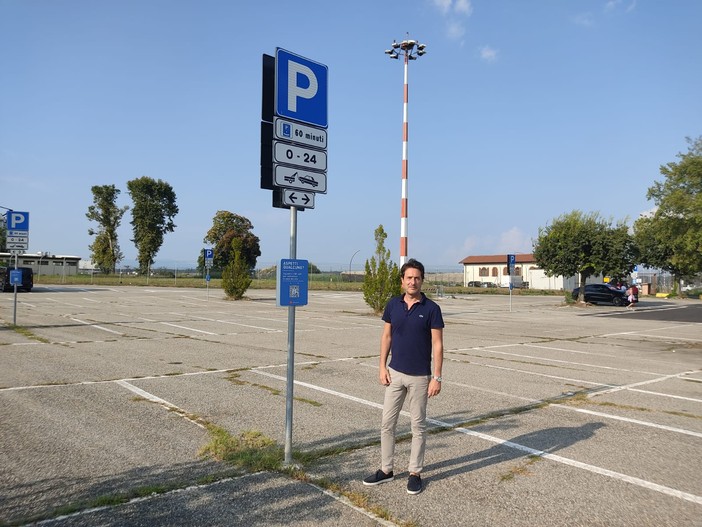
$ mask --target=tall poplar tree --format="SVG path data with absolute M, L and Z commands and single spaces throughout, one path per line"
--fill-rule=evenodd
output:
M 179 210 L 176 204 L 176 195 L 170 184 L 161 180 L 156 180 L 145 176 L 127 182 L 128 190 L 133 201 L 132 214 L 133 240 L 138 251 L 137 259 L 141 273 L 147 273 L 163 243 L 165 234 L 174 230 L 176 226 L 173 221 Z
M 93 243 L 89 246 L 92 262 L 104 273 L 115 273 L 117 263 L 124 258 L 119 246 L 117 231 L 121 223 L 123 216 L 129 207 L 125 206 L 121 207 L 117 206 L 116 201 L 121 191 L 113 185 L 97 185 L 90 188 L 93 195 L 93 204 L 89 206 L 86 216 L 89 220 L 97 223 L 97 229 L 89 228 L 88 232 L 90 236 L 95 236 Z

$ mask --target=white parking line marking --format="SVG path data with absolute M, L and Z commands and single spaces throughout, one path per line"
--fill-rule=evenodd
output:
M 191 317 L 196 319 L 210 322 L 214 322 L 244 327 L 248 328 L 261 330 L 271 332 L 281 332 L 281 329 L 270 328 L 258 326 L 243 324 L 225 320 L 217 319 L 210 318 L 191 315 Z M 171 313 L 175 315 L 181 315 L 178 313 Z
M 108 332 L 122 336 L 125 336 L 125 334 L 108 328 L 103 327 L 99 325 L 78 319 L 74 318 L 70 318 L 70 320 L 83 324 Z
M 483 351 L 494 354 L 511 356 L 552 362 L 585 367 L 625 372 L 630 373 L 637 373 L 649 375 L 659 375 L 659 372 L 653 372 L 634 370 L 600 365 L 596 364 L 584 363 L 542 357 L 497 351 L 490 347 L 477 347 L 473 348 L 469 348 L 450 350 L 448 351 L 456 351 L 460 352 L 465 351 Z M 514 344 L 513 346 L 523 346 L 520 344 Z M 505 347 L 503 344 L 499 347 Z
M 612 414 L 608 414 L 580 408 L 576 408 L 565 405 L 558 404 L 554 404 L 551 406 L 578 412 L 620 421 L 627 422 L 643 426 L 655 428 L 673 432 L 702 438 L 702 433 L 700 433 L 684 429 L 677 428 L 650 422 L 638 420 Z
M 217 335 L 217 333 L 209 332 L 210 331 L 201 330 L 184 326 L 179 325 L 165 322 L 160 322 L 160 325 L 161 324 L 185 330 L 211 335 Z
M 608 477 L 671 496 L 698 504 L 702 504 L 702 497 L 638 478 L 599 467 L 535 449 L 472 430 L 456 428 L 455 430 L 461 433 L 478 437 L 487 441 L 499 444 L 537 456 L 570 466 Z M 443 422 L 427 419 L 438 425 L 443 426 Z
M 551 379 L 559 380 L 596 386 L 609 387 L 614 387 L 614 385 L 590 381 L 546 374 L 513 368 L 470 361 L 469 364 L 489 368 L 525 374 L 533 376 L 543 377 Z M 448 361 L 459 362 L 465 364 L 465 361 L 451 358 L 445 355 L 443 360 Z
M 171 403 L 133 385 L 123 380 L 117 380 L 115 383 L 150 401 L 163 406 L 170 410 L 177 410 L 179 414 L 185 419 L 201 428 L 205 429 L 206 427 L 202 424 L 190 418 L 184 410 Z
M 628 391 L 636 392 L 651 395 L 653 395 L 688 401 L 702 403 L 702 399 L 693 398 L 664 393 L 638 389 L 634 388 L 628 388 Z
M 433 419 L 427 417 L 427 421 L 438 426 L 451 428 L 456 432 L 480 438 L 487 441 L 505 446 L 533 455 L 611 478 L 698 504 L 702 504 L 702 497 L 638 478 L 560 456 L 542 451 L 493 436 L 464 428 L 453 428 L 450 423 Z M 301 381 L 295 381 L 295 384 L 301 386 L 372 407 L 382 409 L 382 404 L 377 403 Z M 251 372 L 280 380 L 286 383 L 286 378 L 281 376 L 258 370 L 252 368 Z M 401 411 L 401 415 L 409 418 L 409 412 Z
M 657 378 L 630 384 L 626 385 L 616 386 L 606 390 L 599 391 L 596 395 L 601 395 L 609 393 L 612 393 L 623 390 L 627 390 L 634 387 L 646 385 L 680 377 L 694 373 L 697 373 L 701 370 L 692 370 L 684 372 L 663 376 Z

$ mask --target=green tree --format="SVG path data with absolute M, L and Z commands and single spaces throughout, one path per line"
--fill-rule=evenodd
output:
M 580 302 L 584 299 L 585 282 L 588 277 L 600 274 L 616 276 L 626 276 L 632 271 L 637 259 L 637 252 L 632 238 L 628 233 L 628 227 L 622 222 L 612 226 L 612 221 L 603 220 L 597 213 L 585 214 L 577 210 L 557 218 L 545 228 L 540 228 L 538 237 L 534 244 L 533 254 L 537 263 L 548 276 L 578 276 L 580 288 Z
M 7 240 L 7 231 L 4 216 L 0 216 L 0 252 L 6 252 L 7 248 L 6 246 Z
M 400 272 L 398 266 L 390 260 L 391 252 L 384 247 L 387 236 L 381 224 L 374 232 L 376 246 L 375 254 L 365 264 L 365 274 L 362 289 L 365 302 L 377 313 L 382 312 L 391 297 L 401 294 L 401 287 Z
M 222 277 L 223 288 L 227 297 L 239 300 L 244 296 L 252 281 L 249 268 L 242 251 L 242 240 L 234 238 L 231 244 L 231 256 L 228 263 L 223 272 Z
M 127 182 L 128 190 L 133 201 L 132 214 L 133 240 L 138 252 L 137 259 L 141 273 L 146 273 L 154 261 L 155 256 L 161 248 L 165 234 L 174 230 L 175 226 L 173 219 L 178 213 L 175 193 L 169 184 L 161 180 L 155 180 L 145 176 Z
M 255 269 L 258 257 L 261 255 L 259 239 L 253 232 L 253 225 L 247 218 L 227 211 L 218 211 L 213 218 L 213 225 L 208 231 L 203 241 L 206 244 L 212 244 L 214 251 L 213 269 L 225 269 L 229 264 L 233 255 L 231 250 L 233 242 L 237 240 L 241 243 L 238 246 L 244 261 L 249 271 Z M 202 270 L 204 263 L 202 252 L 198 259 L 198 266 Z
M 118 236 L 117 232 L 124 214 L 128 210 L 129 206 L 117 207 L 116 201 L 121 191 L 113 185 L 91 186 L 91 191 L 93 195 L 93 204 L 89 206 L 86 216 L 89 220 L 97 223 L 97 229 L 89 228 L 88 232 L 90 236 L 95 236 L 93 243 L 89 246 L 92 262 L 104 273 L 115 273 L 116 265 L 124 258 L 118 243 Z
M 702 271 L 702 136 L 694 140 L 687 138 L 689 149 L 687 153 L 678 154 L 679 161 L 669 163 L 660 167 L 660 172 L 665 178 L 648 189 L 647 198 L 654 201 L 657 207 L 653 215 L 640 218 L 634 225 L 635 239 L 641 251 L 641 261 L 646 265 L 668 271 L 675 277 L 674 291 L 681 280 L 692 277 Z

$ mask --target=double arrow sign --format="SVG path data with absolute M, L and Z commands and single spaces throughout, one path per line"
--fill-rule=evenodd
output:
M 307 193 L 291 190 L 285 189 L 283 196 L 283 202 L 291 206 L 302 206 L 306 208 L 314 208 L 314 193 Z

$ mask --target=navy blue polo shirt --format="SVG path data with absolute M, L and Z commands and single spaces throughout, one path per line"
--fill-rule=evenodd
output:
M 410 375 L 431 375 L 432 346 L 431 329 L 440 329 L 444 327 L 444 323 L 440 307 L 421 292 L 422 300 L 416 303 L 408 310 L 407 305 L 404 301 L 404 295 L 391 298 L 383 313 L 382 320 L 391 324 L 391 358 L 389 367 L 397 371 Z

